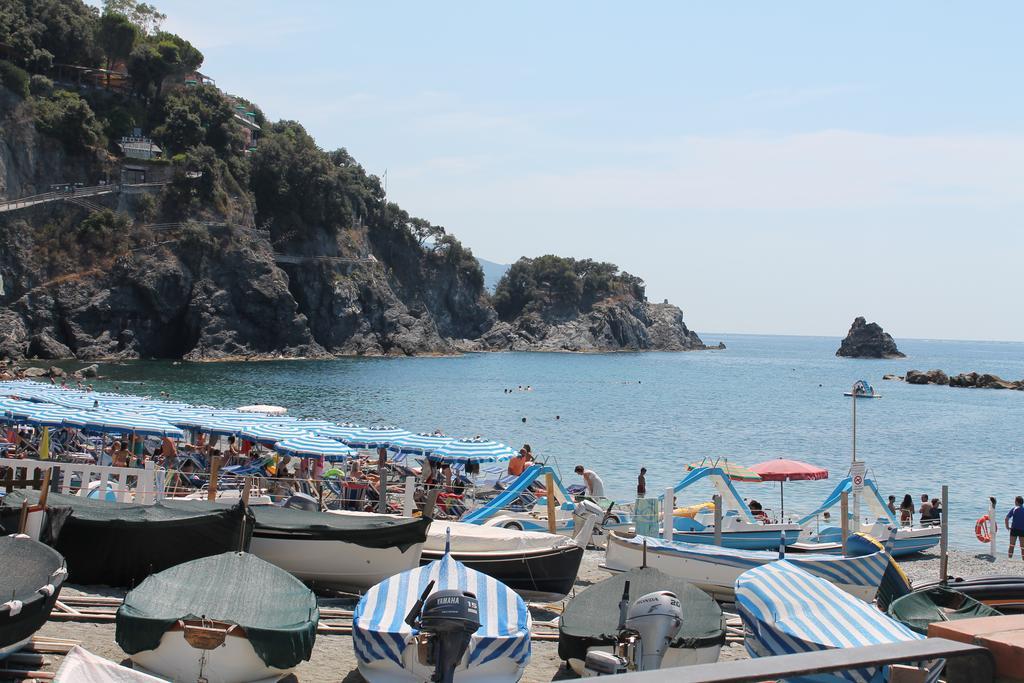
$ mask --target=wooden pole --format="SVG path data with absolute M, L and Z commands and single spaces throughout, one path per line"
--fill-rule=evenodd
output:
M 662 521 L 663 531 L 662 535 L 665 540 L 673 540 L 674 528 L 674 501 L 675 493 L 674 488 L 670 487 L 665 490 L 663 502 L 663 519 Z
M 948 517 L 949 513 L 948 506 L 948 485 L 942 485 L 942 507 L 940 515 L 941 532 L 940 541 L 940 560 L 939 581 L 944 584 L 947 579 L 948 571 Z
M 722 504 L 722 498 L 720 494 L 713 495 L 714 513 L 714 545 L 718 546 L 722 546 L 722 527 L 723 523 Z
M 403 516 L 412 517 L 415 510 L 415 501 L 414 497 L 416 485 L 416 480 L 414 476 L 407 476 L 405 482 L 405 488 L 403 500 Z
M 378 486 L 379 490 L 378 513 L 385 514 L 388 510 L 387 492 L 388 490 L 387 450 L 383 448 L 378 448 L 378 471 L 379 479 Z
M 21 505 L 18 532 L 20 534 L 24 534 L 26 530 L 27 526 L 28 513 L 29 509 L 29 504 L 27 500 L 24 500 Z
M 843 557 L 847 555 L 847 545 L 849 533 L 849 492 L 843 491 L 841 495 L 841 540 Z
M 45 511 L 45 509 L 48 497 L 51 479 L 52 468 L 48 467 L 45 471 L 43 477 L 43 481 L 39 498 L 38 505 Z
M 553 473 L 549 472 L 545 474 L 546 498 L 546 507 L 548 528 L 548 532 L 552 534 L 556 533 L 556 523 L 555 486 Z M 587 539 L 583 539 L 583 542 L 586 543 Z
M 216 501 L 218 478 L 220 460 L 220 456 L 215 455 L 211 456 L 210 465 L 210 476 L 208 484 L 208 501 Z

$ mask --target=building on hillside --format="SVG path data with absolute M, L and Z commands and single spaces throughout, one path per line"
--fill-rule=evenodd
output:
M 118 145 L 125 157 L 130 159 L 149 160 L 160 158 L 162 155 L 162 151 L 160 147 L 154 143 L 152 139 L 141 135 L 141 131 L 136 128 L 135 135 L 122 137 L 118 143 Z
M 241 127 L 245 137 L 244 148 L 249 152 L 255 151 L 258 139 L 261 132 L 261 127 L 256 123 L 254 111 L 250 111 L 248 106 L 234 99 L 234 119 Z

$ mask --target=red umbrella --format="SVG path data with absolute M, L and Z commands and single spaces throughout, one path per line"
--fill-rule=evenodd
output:
M 828 479 L 828 470 L 799 460 L 779 458 L 751 466 L 749 469 L 760 475 L 763 481 L 780 481 L 780 518 L 784 513 L 784 497 L 783 482 L 788 481 Z

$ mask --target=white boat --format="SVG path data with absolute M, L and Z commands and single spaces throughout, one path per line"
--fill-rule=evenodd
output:
M 315 596 L 294 577 L 248 553 L 225 553 L 188 562 L 150 576 L 126 596 L 116 615 L 116 641 L 139 669 L 175 681 L 205 681 L 209 683 L 240 683 L 278 679 L 311 655 L 319 616 Z
M 423 596 L 430 604 L 430 596 L 442 591 L 453 600 L 470 593 L 479 627 L 466 631 L 467 639 L 462 652 L 448 653 L 454 665 L 454 683 L 513 683 L 521 678 L 530 657 L 531 616 L 524 602 L 514 591 L 495 579 L 467 567 L 446 554 L 439 560 L 392 577 L 370 589 L 360 601 L 353 614 L 353 643 L 360 673 L 369 683 L 421 683 L 432 680 L 436 664 L 428 662 L 429 654 L 439 636 L 409 625 L 408 617 L 416 611 L 417 601 Z
M 269 506 L 251 506 L 256 519 L 249 552 L 283 569 L 315 588 L 363 591 L 390 576 L 418 566 L 430 521 L 426 518 L 408 518 L 370 513 L 333 511 L 329 512 L 313 512 Z
M 753 568 L 778 561 L 781 554 L 771 551 L 756 551 L 733 549 L 710 545 L 661 540 L 657 538 L 613 533 L 609 538 L 604 567 L 614 572 L 625 571 L 644 566 L 651 566 L 669 575 L 685 579 L 719 599 L 728 601 L 733 599 L 736 579 L 744 572 Z M 847 592 L 865 601 L 873 600 L 891 559 L 883 550 L 856 558 L 836 555 L 792 554 L 785 558 L 811 574 L 828 580 Z

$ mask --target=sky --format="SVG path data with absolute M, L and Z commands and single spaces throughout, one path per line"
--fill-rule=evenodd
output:
M 165 27 L 191 40 L 207 56 L 203 69 L 222 89 L 256 101 L 270 118 L 300 120 L 325 150 L 345 146 L 370 173 L 387 176 L 389 199 L 454 233 L 480 257 L 504 263 L 545 253 L 609 260 L 646 280 L 650 299 L 676 302 L 697 331 L 843 335 L 857 314 L 878 322 L 896 337 L 1024 340 L 1021 269 L 1024 258 L 1024 95 L 1019 27 L 1024 24 L 1024 4 L 948 2 L 684 2 L 302 2 L 155 0 L 168 17 Z

